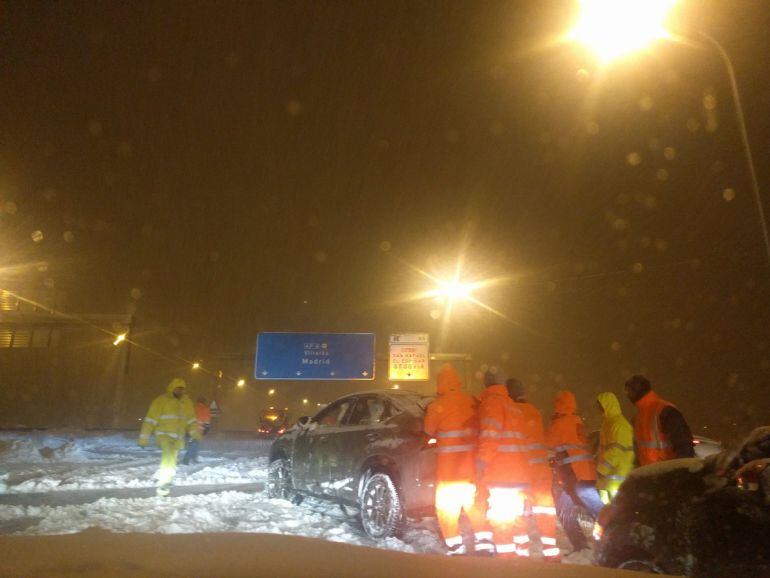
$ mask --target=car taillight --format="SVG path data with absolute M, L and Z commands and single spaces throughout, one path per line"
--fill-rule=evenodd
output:
M 282 428 L 280 429 L 279 429 L 277 433 L 278 433 L 278 435 L 284 434 L 285 430 L 286 429 Z

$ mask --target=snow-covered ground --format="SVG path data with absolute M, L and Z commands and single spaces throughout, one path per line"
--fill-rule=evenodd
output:
M 179 467 L 171 497 L 159 498 L 154 495 L 154 475 L 161 455 L 156 448 L 138 448 L 135 435 L 82 432 L 0 432 L 0 532 L 32 535 L 65 534 L 96 528 L 117 532 L 161 533 L 166 534 L 227 532 L 266 533 L 301 536 L 414 553 L 438 553 L 442 551 L 435 518 L 411 520 L 403 538 L 375 542 L 366 537 L 355 520 L 347 516 L 337 505 L 308 498 L 300 505 L 268 498 L 264 490 L 267 472 L 267 458 L 270 442 L 251 438 L 209 436 L 204 440 L 199 464 Z M 586 564 L 588 560 L 583 557 L 573 562 Z

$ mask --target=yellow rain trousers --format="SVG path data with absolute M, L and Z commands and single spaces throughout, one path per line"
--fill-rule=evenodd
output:
M 185 381 L 176 377 L 169 384 L 165 394 L 159 396 L 153 401 L 143 422 L 139 440 L 140 445 L 146 445 L 150 436 L 154 433 L 156 445 L 162 450 L 161 462 L 158 476 L 161 486 L 169 485 L 175 475 L 176 469 L 178 452 L 185 447 L 185 435 L 189 434 L 192 439 L 200 439 L 200 434 L 193 404 L 189 397 L 185 393 L 179 398 L 173 397 L 173 391 L 179 387 L 186 389 Z

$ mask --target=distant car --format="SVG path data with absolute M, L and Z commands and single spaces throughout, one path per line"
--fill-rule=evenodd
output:
M 277 410 L 273 408 L 262 410 L 259 417 L 258 433 L 260 437 L 271 438 L 281 435 L 288 429 L 288 412 L 285 410 Z
M 704 458 L 690 458 L 667 461 L 638 468 L 629 475 L 613 502 L 600 513 L 599 520 L 601 539 L 596 550 L 596 562 L 603 566 L 689 576 L 758 578 L 770 576 L 770 427 L 756 429 L 737 451 L 723 451 Z
M 695 455 L 700 458 L 705 458 L 711 455 L 717 454 L 723 450 L 723 447 L 722 443 L 707 437 L 699 436 L 693 436 Z
M 378 539 L 400 534 L 409 511 L 423 510 L 433 505 L 434 495 L 436 451 L 423 435 L 423 421 L 425 409 L 431 398 L 401 389 L 352 394 L 334 401 L 311 418 L 305 417 L 271 445 L 267 493 L 273 498 L 300 499 L 304 494 L 328 499 L 359 510 L 363 528 L 370 537 Z

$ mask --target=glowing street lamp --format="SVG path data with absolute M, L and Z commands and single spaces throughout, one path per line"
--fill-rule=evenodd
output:
M 114 341 L 113 340 L 113 345 L 116 346 L 120 345 L 122 342 L 126 341 L 127 337 L 127 333 L 122 333 L 118 335 L 117 335 Z
M 246 380 L 242 378 L 237 381 L 237 386 L 240 387 L 244 387 L 246 383 Z
M 581 43 L 593 50 L 603 61 L 607 62 L 634 52 L 647 49 L 656 40 L 670 38 L 670 33 L 665 29 L 665 24 L 677 0 L 580 0 L 580 17 L 567 38 Z
M 439 286 L 435 292 L 437 296 L 446 298 L 453 301 L 458 300 L 469 300 L 471 299 L 474 286 L 470 284 L 460 282 L 459 279 L 454 279 L 450 281 L 440 281 Z
M 196 361 L 192 365 L 192 369 L 194 370 L 198 370 L 200 367 L 200 363 Z
M 303 405 L 307 405 L 309 402 L 309 400 L 307 399 L 303 399 L 302 401 Z
M 683 38 L 672 34 L 664 27 L 677 0 L 580 0 L 581 9 L 579 19 L 575 26 L 567 35 L 567 40 L 579 42 L 593 50 L 605 63 L 636 51 L 647 49 L 655 40 Z M 733 64 L 725 48 L 712 36 L 702 31 L 695 31 L 695 38 L 715 50 L 723 62 L 728 74 L 738 127 L 745 156 L 751 188 L 757 208 L 767 259 L 770 264 L 770 236 L 747 130 L 743 108 Z
M 270 389 L 267 394 L 271 396 L 275 394 L 275 389 Z

